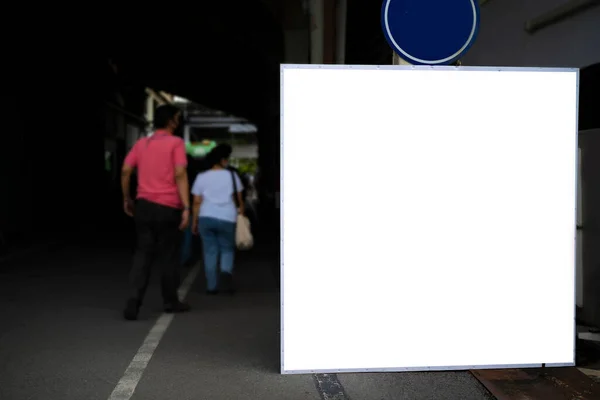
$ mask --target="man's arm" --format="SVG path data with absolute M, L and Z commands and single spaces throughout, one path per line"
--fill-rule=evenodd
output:
M 175 168 L 175 178 L 180 198 L 184 206 L 184 209 L 190 211 L 190 206 L 189 185 L 187 173 L 185 165 L 184 167 L 179 166 Z
M 190 210 L 190 191 L 187 172 L 187 159 L 184 142 L 180 139 L 174 150 L 175 178 L 180 198 L 184 206 L 184 210 Z

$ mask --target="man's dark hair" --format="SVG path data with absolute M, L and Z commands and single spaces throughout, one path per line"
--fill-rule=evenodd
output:
M 174 119 L 177 114 L 182 111 L 178 108 L 169 104 L 165 104 L 167 105 L 162 105 L 156 108 L 154 115 L 153 126 L 154 124 L 155 129 L 162 129 L 166 128 L 169 122 Z

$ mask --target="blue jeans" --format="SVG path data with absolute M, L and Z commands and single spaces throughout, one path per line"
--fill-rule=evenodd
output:
M 220 272 L 232 274 L 235 254 L 235 237 L 236 225 L 235 223 L 207 217 L 199 217 L 199 231 L 203 244 L 204 264 L 208 290 L 217 290 L 218 284 L 218 274 L 219 270 L 218 265 L 220 260 Z

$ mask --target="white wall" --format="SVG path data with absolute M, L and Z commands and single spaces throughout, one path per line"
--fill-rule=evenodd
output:
M 600 62 L 600 7 L 591 8 L 553 25 L 548 26 L 531 35 L 524 30 L 525 21 L 539 16 L 559 5 L 564 4 L 566 0 L 490 0 L 482 9 L 480 32 L 476 42 L 463 60 L 463 65 L 502 66 L 578 67 L 583 67 Z
M 258 158 L 258 146 L 254 144 L 249 145 L 237 145 L 233 146 L 233 151 L 231 157 L 234 158 Z

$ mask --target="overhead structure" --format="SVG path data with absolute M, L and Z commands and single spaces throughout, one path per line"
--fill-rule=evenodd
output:
M 525 23 L 525 29 L 528 33 L 532 34 L 550 25 L 554 24 L 572 16 L 594 7 L 600 6 L 600 1 L 596 0 L 569 0 L 536 17 L 529 20 Z

